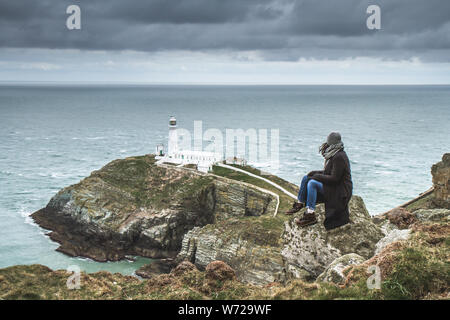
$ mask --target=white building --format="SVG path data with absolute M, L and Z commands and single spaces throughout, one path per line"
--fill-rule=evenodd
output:
M 156 159 L 158 159 L 158 163 L 172 163 L 181 166 L 192 164 L 196 165 L 198 171 L 207 172 L 212 169 L 213 164 L 223 160 L 222 154 L 212 152 L 188 150 L 179 150 L 178 145 L 178 140 L 176 119 L 172 116 L 169 121 L 169 134 L 167 154 L 164 154 L 162 147 L 158 144 L 156 151 Z

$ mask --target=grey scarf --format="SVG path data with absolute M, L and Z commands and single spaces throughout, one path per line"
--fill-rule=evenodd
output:
M 323 144 L 320 149 L 320 152 L 325 159 L 325 166 L 324 164 L 325 168 L 329 160 L 330 159 L 337 153 L 342 150 L 344 150 L 344 146 L 343 142 L 341 142 L 331 145 Z

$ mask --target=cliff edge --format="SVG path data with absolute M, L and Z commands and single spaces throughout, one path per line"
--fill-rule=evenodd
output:
M 65 287 L 66 271 L 54 271 L 42 266 L 16 266 L 0 270 L 1 299 L 45 298 L 154 299 L 166 298 L 205 299 L 215 298 L 232 299 L 332 299 L 336 298 L 401 299 L 449 299 L 450 211 L 448 207 L 450 156 L 445 154 L 442 161 L 432 167 L 433 189 L 404 205 L 379 216 L 370 217 L 361 198 L 354 195 L 350 203 L 350 223 L 330 231 L 325 230 L 322 223 L 324 209 L 322 203 L 316 207 L 320 222 L 307 228 L 298 228 L 293 222 L 293 218 L 281 214 L 275 215 L 278 199 L 280 212 L 290 207 L 292 199 L 269 184 L 254 178 L 262 172 L 246 165 L 240 169 L 252 172 L 252 176 L 215 165 L 212 173 L 205 174 L 192 169 L 156 164 L 153 156 L 149 155 L 116 160 L 74 185 L 64 188 L 51 199 L 47 206 L 32 215 L 37 223 L 50 231 L 49 236 L 62 245 L 57 249 L 69 255 L 89 257 L 99 261 L 123 259 L 126 255 L 139 255 L 154 258 L 164 258 L 141 269 L 137 273 L 151 279 L 145 280 L 104 272 L 81 276 L 85 284 L 82 290 L 68 291 Z M 380 287 L 371 290 L 366 284 L 375 265 L 380 269 Z M 263 176 L 293 193 L 297 193 L 297 187 L 275 176 Z M 44 292 L 28 289 L 30 281 L 35 284 L 33 288 L 47 288 Z M 49 276 L 58 280 L 47 284 Z

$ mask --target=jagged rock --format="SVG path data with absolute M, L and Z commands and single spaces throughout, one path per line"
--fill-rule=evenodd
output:
M 302 279 L 308 281 L 313 281 L 315 280 L 315 276 L 314 276 L 310 273 L 304 269 L 295 265 L 291 264 L 286 264 L 285 267 L 285 276 L 286 280 L 298 279 Z
M 382 223 L 376 225 L 378 225 L 385 236 L 389 234 L 390 232 L 394 230 L 398 230 L 398 227 L 390 222 L 388 219 L 387 219 L 382 222 Z
M 156 260 L 148 264 L 141 267 L 137 270 L 135 271 L 136 275 L 137 275 L 143 278 L 150 278 L 156 275 L 166 273 L 166 274 L 171 272 L 172 268 L 173 268 L 177 265 L 173 259 L 159 259 L 161 260 Z
M 414 212 L 414 214 L 418 220 L 422 222 L 433 221 L 450 221 L 450 210 L 441 208 L 442 209 L 420 209 Z
M 351 265 L 355 265 L 363 263 L 365 259 L 359 255 L 354 253 L 350 253 L 337 258 L 326 268 L 324 272 L 317 277 L 317 281 L 326 282 L 330 282 L 334 283 L 339 284 L 344 282 L 346 277 L 343 272 L 347 267 Z
M 409 227 L 409 225 L 410 225 L 416 221 L 416 220 L 415 216 L 405 209 L 400 207 L 393 209 L 386 213 L 386 216 L 389 221 L 396 226 L 401 229 L 405 229 Z
M 391 232 L 393 230 L 397 230 L 398 228 L 399 227 L 395 225 L 388 220 L 390 219 L 387 219 L 386 214 L 380 214 L 382 215 L 377 215 L 372 217 L 372 221 L 378 226 L 385 236 Z
M 202 227 L 196 227 L 189 231 L 185 236 L 182 243 L 182 248 L 177 258 L 178 262 L 187 259 L 193 263 L 201 270 L 205 269 L 207 265 L 213 261 L 218 260 L 224 261 L 234 269 L 238 280 L 258 285 L 265 284 L 275 281 L 284 281 L 284 263 L 280 251 L 280 238 L 282 231 L 282 225 L 270 227 L 269 224 L 273 218 L 268 217 L 266 221 L 256 220 L 231 219 Z
M 332 261 L 341 256 L 350 253 L 355 253 L 367 259 L 371 257 L 375 251 L 375 244 L 383 237 L 383 233 L 379 227 L 373 223 L 362 199 L 358 196 L 353 196 L 349 204 L 351 223 L 335 229 L 327 231 L 323 225 L 324 215 L 324 205 L 318 205 L 316 209 L 316 215 L 318 218 L 318 223 L 314 225 L 303 228 L 299 228 L 293 220 L 286 222 L 284 236 L 283 234 L 284 246 L 281 253 L 286 262 L 288 271 L 291 264 L 295 269 L 302 269 L 306 271 L 310 277 L 315 278 L 322 273 L 325 269 Z M 292 274 L 290 276 L 296 276 Z
M 171 272 L 173 275 L 178 276 L 190 271 L 198 269 L 195 266 L 195 265 L 188 261 L 184 260 L 175 267 Z
M 235 279 L 235 271 L 228 265 L 225 262 L 221 261 L 213 261 L 207 265 L 205 270 L 206 272 L 206 277 L 212 280 L 218 280 L 222 281 L 227 280 L 231 280 Z
M 377 254 L 381 252 L 386 246 L 394 242 L 402 240 L 406 240 L 410 238 L 411 229 L 405 229 L 401 230 L 397 229 L 393 229 L 395 230 L 392 230 L 376 244 L 376 249 L 375 254 Z
M 213 175 L 200 173 L 193 170 L 168 166 L 156 166 L 154 156 L 148 156 L 132 157 L 113 161 L 76 184 L 63 189 L 52 198 L 46 207 L 36 212 L 32 216 L 37 223 L 43 227 L 51 230 L 50 237 L 62 245 L 57 250 L 73 256 L 85 256 L 98 261 L 119 260 L 128 255 L 137 255 L 154 258 L 175 257 L 180 248 L 184 234 L 195 226 L 202 226 L 228 217 L 257 216 L 268 213 L 272 214 L 277 203 L 272 195 L 254 186 Z
M 450 153 L 445 153 L 443 156 L 441 161 L 433 165 L 431 169 L 432 178 L 434 189 L 434 197 L 433 201 L 438 207 L 450 209 Z

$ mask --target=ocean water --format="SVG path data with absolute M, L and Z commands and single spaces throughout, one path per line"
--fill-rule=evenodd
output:
M 21 264 L 41 263 L 50 267 L 66 269 L 69 265 L 77 265 L 89 272 L 104 270 L 129 274 L 150 259 L 139 258 L 134 263 L 129 261 L 98 263 L 87 259 L 71 258 L 55 251 L 58 245 L 45 236 L 45 231 L 33 223 L 29 215 L 44 206 L 60 188 L 75 183 L 112 160 L 128 156 L 153 153 L 156 144 L 167 142 L 169 115 L 176 115 L 180 127 L 192 130 L 194 120 L 203 120 L 203 129 L 216 128 L 225 133 L 225 129 L 279 129 L 279 167 L 275 169 L 271 163 L 258 162 L 256 165 L 296 184 L 307 171 L 323 168 L 323 160 L 317 150 L 330 131 L 340 131 L 351 162 L 355 194 L 362 196 L 371 214 L 381 213 L 414 197 L 431 186 L 430 165 L 440 160 L 443 153 L 450 152 L 450 86 L 137 86 L 1 85 L 0 90 L 0 267 Z

